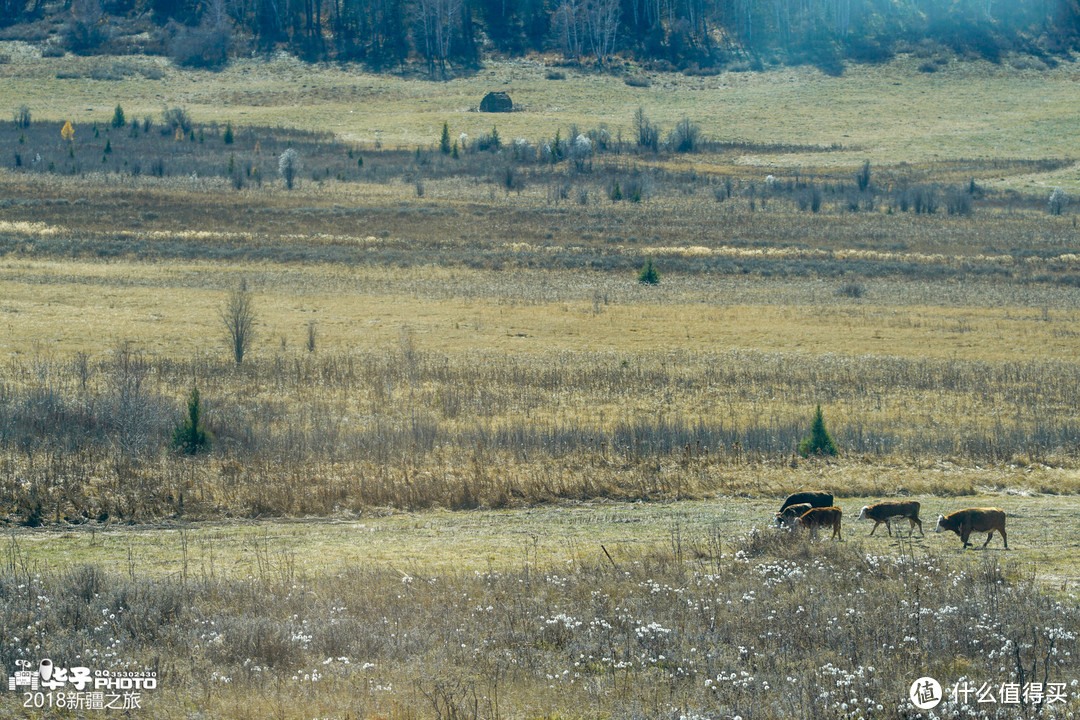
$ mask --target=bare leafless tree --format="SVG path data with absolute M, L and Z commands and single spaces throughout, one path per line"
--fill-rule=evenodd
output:
M 419 0 L 416 5 L 416 11 L 419 16 L 419 25 L 424 41 L 424 54 L 428 61 L 438 66 L 443 76 L 445 77 L 447 59 L 449 59 L 454 27 L 462 8 L 462 0 Z
M 1060 186 L 1055 188 L 1049 197 L 1048 206 L 1048 212 L 1053 215 L 1061 215 L 1069 203 L 1069 197 Z
M 590 43 L 590 47 L 601 66 L 605 65 L 614 53 L 616 36 L 620 15 L 620 0 L 588 0 L 585 5 L 585 25 Z
M 21 128 L 29 128 L 31 123 L 31 113 L 30 109 L 27 105 L 23 104 L 15 109 L 14 120 L 16 127 Z M 1 3 L 4 0 L 0 0 Z
M 117 347 L 108 374 L 111 427 L 120 453 L 126 460 L 137 461 L 143 451 L 150 443 L 153 432 L 156 428 L 152 418 L 154 414 L 147 387 L 150 367 L 143 355 L 125 341 Z
M 582 0 L 564 0 L 553 15 L 553 22 L 563 50 L 564 55 L 573 60 L 578 60 L 583 52 L 583 45 L 585 37 L 585 10 Z
M 255 331 L 254 327 L 256 316 L 253 306 L 251 295 L 246 286 L 246 281 L 242 280 L 239 285 L 229 296 L 221 312 L 221 319 L 226 332 L 226 339 L 236 363 L 240 365 L 254 338 Z
M 227 10 L 225 0 L 208 0 L 205 6 L 204 15 L 204 21 L 209 26 L 215 29 L 220 30 L 226 27 L 228 19 Z
M 553 26 L 567 57 L 577 60 L 586 50 L 586 44 L 601 65 L 605 65 L 614 53 L 616 36 L 620 15 L 620 0 L 562 0 L 552 17 Z
M 280 176 L 285 180 L 287 188 L 291 190 L 294 185 L 295 178 L 300 168 L 300 161 L 299 156 L 293 148 L 288 148 L 279 156 L 278 165 L 278 171 Z

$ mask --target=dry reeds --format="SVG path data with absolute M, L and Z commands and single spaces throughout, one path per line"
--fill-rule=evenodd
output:
M 394 709 L 471 718 L 517 716 L 537 707 L 574 717 L 585 706 L 595 713 L 621 717 L 704 716 L 713 712 L 769 719 L 795 716 L 905 718 L 914 713 L 906 694 L 913 679 L 928 674 L 950 687 L 963 678 L 1023 683 L 1035 666 L 1041 683 L 1069 683 L 1077 673 L 1076 603 L 1045 595 L 1031 579 L 990 557 L 967 567 L 948 558 L 905 551 L 891 557 L 867 553 L 858 543 L 809 543 L 802 533 L 757 531 L 735 538 L 690 535 L 673 526 L 668 544 L 638 552 L 581 547 L 574 561 L 550 566 L 525 550 L 517 567 L 476 573 L 432 572 L 424 567 L 342 566 L 324 577 L 299 570 L 287 546 L 269 537 L 255 539 L 250 549 L 252 571 L 246 578 L 215 574 L 212 545 L 193 546 L 181 572 L 165 577 L 114 574 L 86 565 L 59 572 L 30 573 L 25 553 L 13 543 L 0 576 L 0 616 L 17 632 L 0 642 L 0 661 L 10 666 L 29 646 L 65 665 L 112 668 L 122 660 L 128 669 L 156 671 L 160 689 L 143 693 L 143 705 L 166 717 L 191 702 L 221 718 L 256 710 L 271 697 L 277 713 L 311 713 L 313 705 L 361 715 Z M 1047 715 L 1076 707 L 1072 699 L 1045 709 Z M 9 692 L 0 702 L 11 708 L 22 697 Z M 962 704 L 947 696 L 944 713 Z

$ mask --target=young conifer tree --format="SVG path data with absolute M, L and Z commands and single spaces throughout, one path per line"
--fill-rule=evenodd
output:
M 812 454 L 835 456 L 839 454 L 834 441 L 825 426 L 822 410 L 820 404 L 817 406 L 811 429 L 811 435 L 800 442 L 797 450 L 801 456 L 806 457 Z
M 448 123 L 444 121 L 440 143 L 440 149 L 443 154 L 450 154 L 452 150 L 451 141 L 449 132 Z
M 638 275 L 638 281 L 642 284 L 655 285 L 659 284 L 660 280 L 659 274 L 650 258 L 640 271 Z
M 201 425 L 201 411 L 200 398 L 197 387 L 193 387 L 188 399 L 188 418 L 175 428 L 173 434 L 173 446 L 183 454 L 195 455 L 210 444 L 210 436 Z

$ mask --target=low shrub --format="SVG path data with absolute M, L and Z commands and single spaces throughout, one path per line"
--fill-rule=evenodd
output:
M 856 299 L 861 298 L 865 292 L 865 287 L 856 282 L 850 282 L 844 284 L 838 289 L 837 294 L 841 296 Z
M 232 36 L 227 26 L 214 27 L 210 25 L 202 25 L 192 29 L 172 22 L 166 29 L 166 49 L 171 60 L 178 66 L 207 69 L 220 69 L 226 64 L 232 43 Z

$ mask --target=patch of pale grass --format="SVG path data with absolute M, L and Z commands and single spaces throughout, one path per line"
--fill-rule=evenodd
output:
M 905 550 L 881 528 L 868 538 L 872 523 L 855 523 L 862 506 L 899 496 L 920 501 L 926 538 L 913 535 L 916 551 L 938 553 L 978 562 L 980 552 L 962 552 L 955 535 L 932 533 L 937 516 L 967 507 L 997 506 L 1007 511 L 1011 562 L 1038 564 L 1038 573 L 1079 586 L 1080 578 L 1069 549 L 1080 539 L 1080 528 L 1068 521 L 1080 506 L 1080 475 L 1074 470 L 972 469 L 946 463 L 872 465 L 843 462 L 834 466 L 807 465 L 797 471 L 769 465 L 725 470 L 743 495 L 669 503 L 566 503 L 537 508 L 458 512 L 437 509 L 415 514 L 372 509 L 359 516 L 345 514 L 331 519 L 189 522 L 170 521 L 147 527 L 92 524 L 45 531 L 18 529 L 3 546 L 7 553 L 14 547 L 39 566 L 59 571 L 88 562 L 121 574 L 129 569 L 156 576 L 172 576 L 184 571 L 210 574 L 212 565 L 236 577 L 257 574 L 259 558 L 252 549 L 257 542 L 268 542 L 276 556 L 289 555 L 300 573 L 332 573 L 335 567 L 354 563 L 406 569 L 414 564 L 438 572 L 511 569 L 523 562 L 527 538 L 529 556 L 558 566 L 580 555 L 602 557 L 601 544 L 617 556 L 629 556 L 666 543 L 675 524 L 693 536 L 714 532 L 727 539 L 756 528 L 767 529 L 783 497 L 802 488 L 833 491 L 843 514 L 843 534 L 847 541 L 889 556 Z
M 19 221 L 10 221 L 0 220 L 0 232 L 20 235 L 25 236 L 39 236 L 43 237 L 54 236 L 67 230 L 65 228 L 51 225 L 41 222 Z

